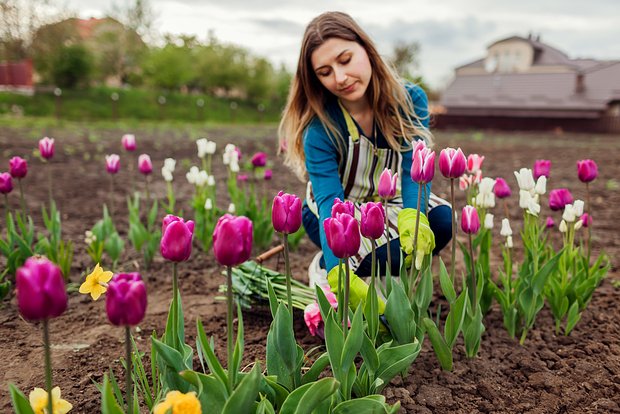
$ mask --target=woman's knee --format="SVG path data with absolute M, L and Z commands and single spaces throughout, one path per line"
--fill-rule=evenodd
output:
M 432 254 L 436 254 L 440 251 L 450 242 L 452 234 L 452 209 L 446 205 L 440 205 L 431 210 L 428 215 L 429 225 L 435 236 L 435 242 L 436 246 Z

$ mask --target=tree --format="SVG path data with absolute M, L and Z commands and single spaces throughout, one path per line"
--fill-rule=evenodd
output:
M 147 82 L 156 87 L 171 90 L 177 90 L 182 87 L 187 85 L 195 76 L 193 61 L 190 49 L 170 43 L 164 46 L 165 47 L 152 49 L 149 54 L 144 63 L 144 71 Z
M 52 68 L 52 79 L 55 85 L 64 88 L 74 88 L 81 85 L 87 85 L 89 80 L 92 69 L 92 56 L 84 46 L 80 44 L 66 46 L 62 46 L 55 57 Z
M 423 89 L 430 95 L 432 93 L 421 75 L 416 75 L 414 74 L 419 67 L 418 57 L 420 50 L 420 44 L 416 41 L 407 42 L 400 40 L 394 45 L 393 52 L 390 61 L 395 70 L 402 78 L 419 85 Z

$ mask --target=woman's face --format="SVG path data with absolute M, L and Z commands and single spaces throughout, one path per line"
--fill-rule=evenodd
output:
M 365 98 L 365 93 L 372 77 L 372 68 L 367 53 L 363 47 L 356 42 L 335 38 L 331 38 L 326 41 L 313 52 L 311 56 L 312 69 L 323 86 L 330 92 L 343 101 L 357 102 Z

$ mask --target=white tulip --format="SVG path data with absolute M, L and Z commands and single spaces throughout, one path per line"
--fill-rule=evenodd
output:
M 172 158 L 166 158 L 164 161 L 164 168 L 166 168 L 170 173 L 174 172 L 176 164 L 176 160 Z
M 574 230 L 576 231 L 580 229 L 583 225 L 583 221 L 580 219 L 576 221 L 574 225 Z
M 559 231 L 563 233 L 566 233 L 568 229 L 566 221 L 563 219 L 560 224 L 559 227 Z
M 577 216 L 573 204 L 566 204 L 564 208 L 564 211 L 562 216 L 563 220 L 564 220 L 568 222 L 573 222 L 576 220 Z
M 532 191 L 535 187 L 535 183 L 531 169 L 521 168 L 517 173 L 515 170 L 514 174 L 517 180 L 519 188 L 522 190 Z
M 483 178 L 482 178 L 479 184 L 479 193 L 488 194 L 493 194 L 493 188 L 495 184 L 495 179 L 493 179 L 489 177 L 485 177 Z
M 527 209 L 529 204 L 530 200 L 532 200 L 532 196 L 529 191 L 521 189 L 519 192 L 520 197 L 519 202 L 519 207 L 523 209 Z
M 488 213 L 485 215 L 484 224 L 484 228 L 488 229 L 492 229 L 494 225 L 493 218 L 494 220 L 494 215 L 490 213 Z
M 230 144 L 230 143 L 226 145 L 225 149 L 225 153 L 229 153 L 234 151 L 236 148 L 234 144 Z
M 231 153 L 229 152 L 224 152 L 222 156 L 224 166 L 225 165 L 229 165 L 231 160 Z
M 527 212 L 537 217 L 540 212 L 541 208 L 540 206 L 534 198 L 531 198 L 528 203 Z
M 192 166 L 189 171 L 190 172 L 186 173 L 186 178 L 189 183 L 195 185 L 197 184 L 199 174 L 199 170 L 197 166 Z
M 196 185 L 201 186 L 201 187 L 205 185 L 207 183 L 209 175 L 208 174 L 205 170 L 200 170 L 197 176 Z
M 208 142 L 209 142 L 207 138 L 201 138 L 196 141 L 197 146 L 198 156 L 199 158 L 203 158 L 207 153 L 207 148 Z
M 216 143 L 213 141 L 208 141 L 206 147 L 206 154 L 214 154 L 216 150 Z
M 506 247 L 509 248 L 513 248 L 513 241 L 512 236 L 508 236 L 506 242 Z
M 546 190 L 546 184 L 547 180 L 546 176 L 540 176 L 536 184 L 535 189 L 536 194 L 542 195 L 545 194 Z
M 476 195 L 475 201 L 475 205 L 480 208 L 491 208 L 495 207 L 495 196 L 493 192 L 487 193 L 480 192 L 480 193 Z
M 227 211 L 229 212 L 227 213 L 234 214 L 236 212 L 236 208 L 234 203 L 230 203 Z
M 231 160 L 230 166 L 230 170 L 235 173 L 239 172 L 240 170 L 240 168 L 238 163 L 239 162 L 234 159 L 233 159 L 234 161 Z
M 213 207 L 211 198 L 207 198 L 205 202 L 204 207 L 207 210 L 212 210 Z
M 165 181 L 168 182 L 172 182 L 173 180 L 173 176 L 171 172 L 171 171 L 164 167 L 162 169 L 162 175 Z
M 215 180 L 213 175 L 209 175 L 207 179 L 207 185 L 210 186 L 214 186 L 215 184 Z
M 508 218 L 504 218 L 502 221 L 502 226 L 500 231 L 500 235 L 506 237 L 510 236 L 512 235 L 512 231 L 509 220 Z
M 575 200 L 575 201 L 573 204 L 575 212 L 575 214 L 577 217 L 581 217 L 581 215 L 583 215 L 584 206 L 584 202 L 581 200 Z

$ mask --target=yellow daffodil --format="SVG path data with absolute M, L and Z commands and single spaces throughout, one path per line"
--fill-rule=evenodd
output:
M 95 269 L 88 275 L 87 275 L 86 279 L 79 289 L 79 292 L 83 294 L 90 294 L 93 300 L 97 300 L 101 295 L 106 292 L 107 288 L 106 289 L 107 284 L 111 279 L 114 274 L 110 271 L 106 271 L 97 263 Z
M 48 394 L 43 388 L 33 388 L 35 389 L 29 393 L 29 400 L 30 404 L 35 414 L 48 414 L 47 407 L 48 409 Z M 61 389 L 57 386 L 52 389 L 53 414 L 67 414 L 74 406 L 65 400 L 61 399 Z
M 400 237 L 401 246 L 404 252 L 407 254 L 406 263 L 410 263 L 412 259 L 411 256 L 413 252 L 413 244 L 415 232 L 415 226 L 417 214 L 417 210 L 410 208 L 406 208 L 401 210 L 398 217 L 398 226 Z M 435 239 L 434 234 L 430 228 L 429 222 L 426 216 L 421 213 L 418 232 L 415 262 L 416 269 L 420 269 L 425 255 L 431 254 L 435 246 Z
M 173 414 L 202 414 L 200 403 L 196 396 L 196 392 L 189 392 L 185 394 L 178 391 L 171 391 L 167 393 L 165 400 L 157 404 L 154 408 L 153 414 L 166 414 L 170 412 Z

